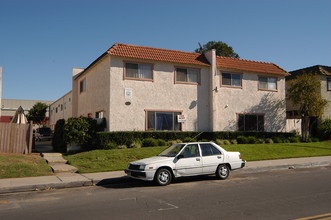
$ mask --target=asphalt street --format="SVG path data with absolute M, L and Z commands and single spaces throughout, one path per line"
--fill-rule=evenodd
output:
M 149 183 L 138 181 L 130 181 L 124 184 L 116 184 L 105 186 L 96 186 L 80 188 L 73 188 L 36 192 L 16 193 L 0 195 L 0 219 L 116 219 L 278 219 L 293 219 L 331 213 L 331 167 L 312 168 L 287 170 L 245 174 L 233 172 L 230 178 L 224 181 L 216 180 L 214 176 L 185 178 L 165 187 L 159 187 Z

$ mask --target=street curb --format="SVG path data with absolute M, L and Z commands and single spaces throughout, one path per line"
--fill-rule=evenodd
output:
M 237 170 L 234 172 L 239 173 L 250 173 L 265 172 L 273 170 L 280 170 L 293 169 L 308 168 L 326 166 L 331 166 L 331 165 L 330 161 L 325 161 L 321 162 L 310 163 L 298 164 L 291 164 L 291 163 L 284 165 L 269 166 L 263 167 L 254 168 L 244 167 L 243 169 Z
M 88 174 L 77 174 L 71 175 L 47 176 L 50 177 L 57 177 L 54 179 L 61 182 L 32 184 L 16 186 L 8 187 L 0 187 L 0 194 L 13 193 L 20 192 L 37 191 L 41 191 L 55 189 L 72 188 L 76 187 L 93 186 L 103 186 L 115 184 L 127 183 L 131 181 L 131 178 L 124 176 L 120 176 L 105 178 L 94 178 L 88 177 Z M 326 166 L 324 167 L 331 166 L 330 161 L 321 161 L 319 162 L 313 162 L 297 164 L 290 163 L 283 165 L 273 165 L 250 168 L 248 162 L 248 167 L 244 167 L 243 169 L 235 170 L 234 172 L 239 174 L 264 172 L 278 170 L 294 169 L 305 168 L 319 167 Z M 12 180 L 6 179 L 10 182 Z M 76 180 L 70 180 L 71 178 Z

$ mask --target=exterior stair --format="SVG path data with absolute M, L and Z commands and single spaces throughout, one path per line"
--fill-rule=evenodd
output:
M 66 164 L 67 162 L 68 161 L 63 158 L 61 153 L 41 153 L 42 156 L 47 162 L 52 169 L 55 174 L 72 173 L 78 172 L 76 171 L 78 170 L 76 167 Z

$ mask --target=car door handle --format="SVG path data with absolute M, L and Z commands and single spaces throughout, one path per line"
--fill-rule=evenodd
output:
M 223 157 L 221 156 L 217 156 L 218 159 L 221 159 Z
M 200 161 L 200 158 L 196 158 L 196 161 Z

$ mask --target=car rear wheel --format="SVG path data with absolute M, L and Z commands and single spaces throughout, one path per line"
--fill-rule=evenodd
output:
M 223 180 L 228 178 L 229 174 L 230 174 L 230 170 L 228 166 L 224 164 L 220 164 L 222 165 L 219 165 L 216 171 L 216 175 L 218 178 Z
M 154 180 L 157 185 L 164 186 L 170 184 L 172 179 L 172 175 L 171 171 L 167 170 L 169 169 L 162 168 L 160 169 L 156 172 Z

